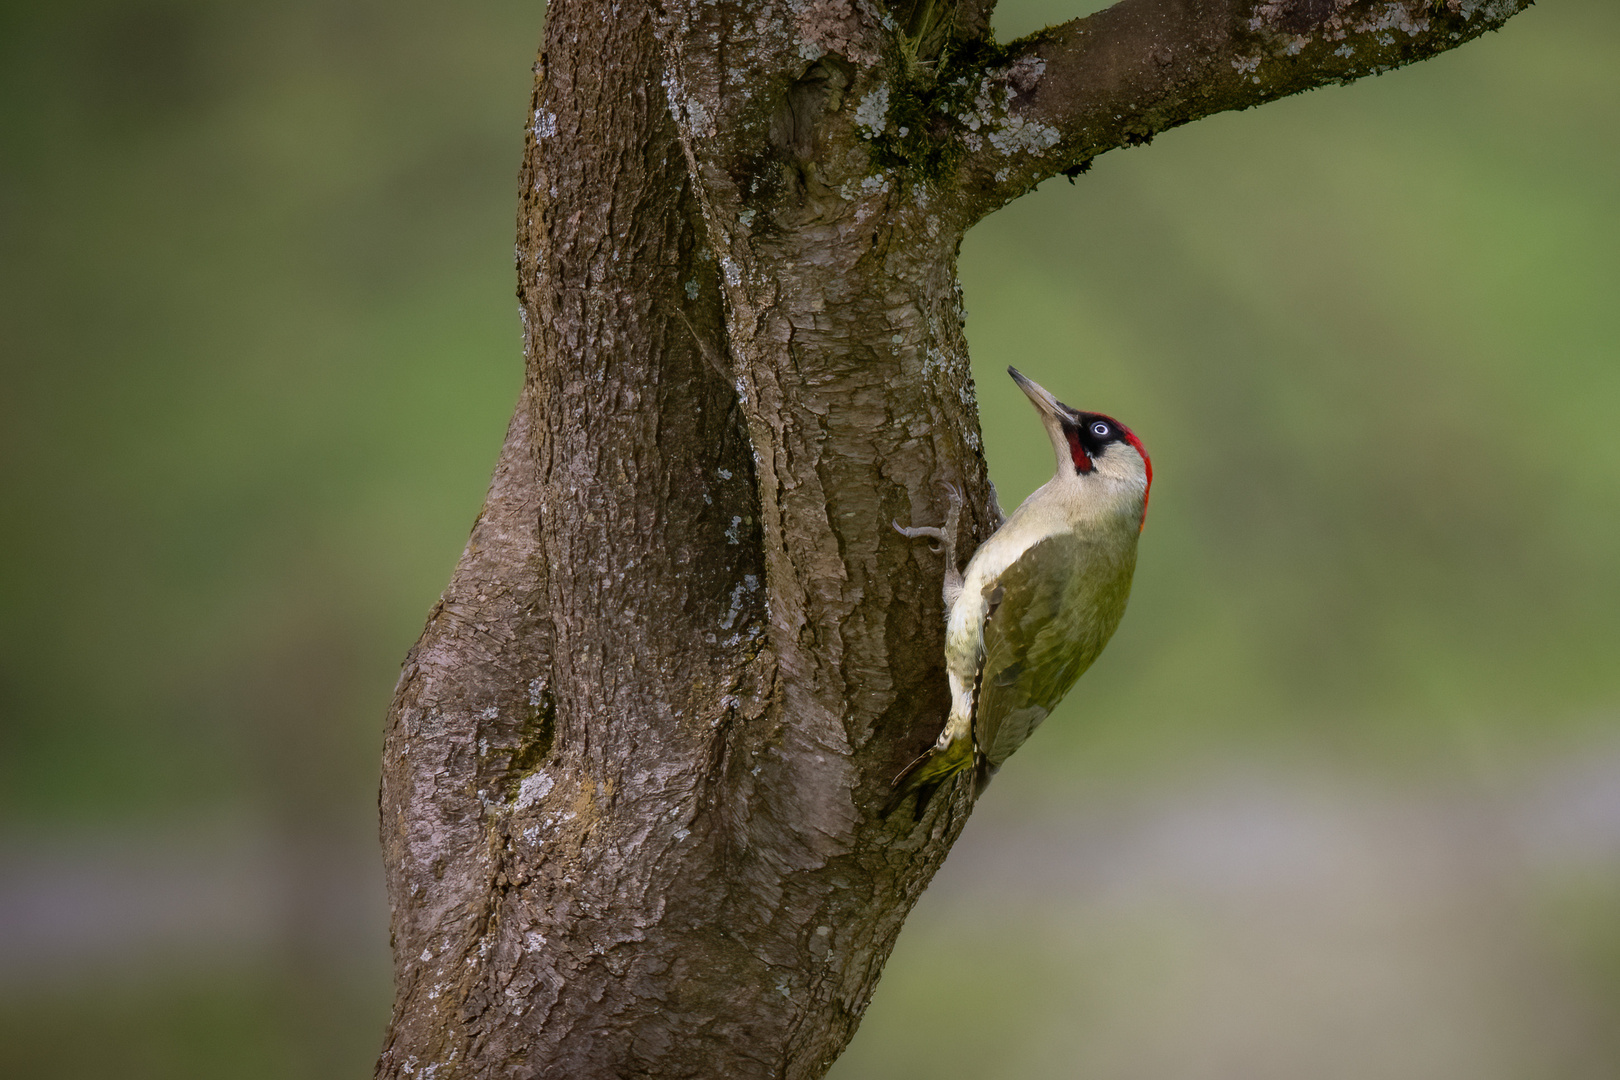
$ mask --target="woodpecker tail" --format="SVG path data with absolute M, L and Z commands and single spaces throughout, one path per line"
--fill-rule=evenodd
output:
M 958 739 L 943 748 L 936 745 L 911 762 L 892 782 L 893 791 L 883 809 L 883 817 L 891 817 L 909 795 L 916 794 L 914 821 L 920 820 L 937 789 L 956 775 L 974 767 L 975 759 L 971 739 Z M 975 790 L 982 786 L 975 782 Z
M 975 754 L 975 758 L 972 776 L 972 796 L 975 801 L 984 791 L 999 768 L 982 755 Z

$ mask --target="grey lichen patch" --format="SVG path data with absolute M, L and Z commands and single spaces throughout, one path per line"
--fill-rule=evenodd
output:
M 556 709 L 555 700 L 547 684 L 538 678 L 530 686 L 528 710 L 519 733 L 519 743 L 513 750 L 505 772 L 504 781 L 507 801 L 521 800 L 524 785 L 530 776 L 549 759 L 554 739 Z
M 663 87 L 671 115 L 698 137 L 712 137 L 716 132 L 716 124 L 708 105 L 696 94 L 687 92 L 672 70 L 664 74 Z
M 1502 22 L 1520 10 L 1522 5 L 1518 0 L 1457 0 L 1454 13 L 1464 18 L 1472 19 L 1478 13 L 1493 22 Z M 1452 9 L 1449 2 L 1447 6 L 1448 11 Z
M 1431 25 L 1429 19 L 1424 15 L 1414 16 L 1405 6 L 1395 3 L 1390 3 L 1381 10 L 1354 24 L 1352 28 L 1355 32 L 1377 34 L 1388 31 L 1400 31 L 1410 37 L 1415 37 L 1428 31 Z M 1381 43 L 1389 44 L 1389 40 Z
M 744 612 L 748 602 L 759 591 L 760 583 L 757 575 L 749 574 L 744 576 L 744 580 L 735 586 L 730 597 L 730 607 L 720 625 L 722 630 L 730 630 Z
M 1053 126 L 1009 115 L 1000 124 L 991 127 L 987 135 L 988 140 L 997 151 L 1008 156 L 1020 153 L 1041 153 L 1056 145 L 1061 139 L 1061 133 Z
M 823 54 L 838 54 L 863 67 L 875 66 L 880 59 L 869 46 L 873 38 L 867 21 L 870 17 L 870 8 L 863 4 L 846 3 L 839 0 L 792 0 L 790 5 L 800 56 L 816 48 Z M 879 21 L 887 21 L 887 13 L 879 13 Z
M 967 140 L 985 125 L 980 109 L 991 101 L 978 102 L 997 77 L 986 73 L 1008 69 L 1009 51 L 991 40 L 977 39 L 949 44 L 931 67 L 917 67 L 898 62 L 899 74 L 886 87 L 884 123 L 863 126 L 863 133 L 870 132 L 875 170 L 901 170 L 915 183 L 930 184 L 951 174 L 971 147 Z
M 882 133 L 888 125 L 889 93 L 888 85 L 880 85 L 863 96 L 853 115 L 857 126 L 870 138 L 875 137 Z
M 1246 104 L 1273 99 L 1329 82 L 1347 83 L 1409 64 L 1433 54 L 1439 38 L 1443 50 L 1494 28 L 1527 5 L 1527 0 L 1386 0 L 1370 3 L 1346 0 L 1266 0 L 1254 7 L 1245 25 L 1253 34 L 1244 51 L 1231 61 L 1241 83 L 1250 85 L 1238 100 Z
M 1343 43 L 1353 36 L 1370 37 L 1373 47 L 1383 49 L 1435 32 L 1437 21 L 1441 27 L 1451 25 L 1471 34 L 1504 21 L 1523 6 L 1523 0 L 1398 0 L 1362 6 L 1324 0 L 1269 0 L 1256 6 L 1247 24 L 1250 31 L 1267 36 L 1272 54 L 1294 58 L 1316 43 Z M 1330 54 L 1347 59 L 1356 51 L 1348 45 L 1338 45 Z M 1477 17 L 1483 17 L 1480 25 L 1470 26 Z M 1396 62 L 1405 62 L 1409 57 L 1395 57 Z
M 516 791 L 514 809 L 522 811 L 536 804 L 549 793 L 554 785 L 554 779 L 544 771 L 536 771 L 522 778 Z

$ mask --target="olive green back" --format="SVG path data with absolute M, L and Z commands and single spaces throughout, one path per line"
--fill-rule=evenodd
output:
M 1000 576 L 985 627 L 984 652 L 974 718 L 974 740 L 992 770 L 999 767 L 1044 719 L 1101 652 L 1120 622 L 1128 599 L 1136 557 L 1136 536 L 1089 538 L 1066 532 L 1034 544 Z

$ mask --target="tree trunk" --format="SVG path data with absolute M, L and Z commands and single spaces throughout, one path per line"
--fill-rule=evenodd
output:
M 965 489 L 964 555 L 996 519 L 981 452 L 954 260 L 962 234 L 975 220 L 1051 175 L 1190 119 L 1424 57 L 1500 24 L 1525 1 L 1135 0 L 1003 47 L 987 37 L 988 6 L 963 0 L 949 19 L 929 0 L 886 8 L 864 0 L 733 7 L 678 0 L 659 10 L 597 0 L 559 0 L 550 6 L 522 175 L 517 257 L 528 375 L 486 503 L 454 577 L 406 662 L 389 718 L 380 799 L 398 994 L 378 1077 L 820 1077 L 853 1035 L 905 916 L 955 840 L 970 808 L 962 788 L 936 798 L 920 822 L 879 816 L 893 775 L 935 737 L 945 714 L 939 556 L 896 535 L 889 521 L 938 522 L 945 480 Z

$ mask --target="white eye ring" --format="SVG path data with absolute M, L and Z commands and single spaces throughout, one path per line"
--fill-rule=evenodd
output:
M 1098 437 L 1107 437 L 1110 433 L 1110 428 L 1106 423 L 1098 422 L 1093 424 L 1091 430 L 1093 434 Z

